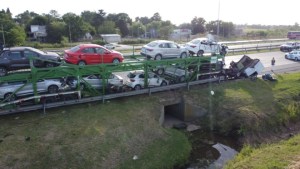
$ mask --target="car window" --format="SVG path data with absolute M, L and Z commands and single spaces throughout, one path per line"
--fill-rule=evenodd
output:
M 126 76 L 129 78 L 135 78 L 136 74 L 130 73 Z
M 148 43 L 147 46 L 153 47 L 157 46 L 158 43 L 156 42 L 150 42 L 152 43 Z
M 31 57 L 29 56 L 33 57 L 37 57 L 40 56 L 36 53 L 32 51 L 25 50 L 24 52 L 24 56 L 27 58 Z
M 82 50 L 82 53 L 95 53 L 94 50 L 94 48 L 86 48 Z
M 90 79 L 99 79 L 99 76 L 97 75 L 91 75 L 87 78 Z
M 22 57 L 21 52 L 19 51 L 12 51 L 14 52 L 10 52 L 9 56 L 11 59 L 15 59 L 15 60 L 23 58 Z
M 0 57 L 4 57 L 8 55 L 9 52 L 7 51 L 3 51 L 0 56 Z
M 97 54 L 104 54 L 105 53 L 105 49 L 101 48 L 95 48 Z
M 193 40 L 189 43 L 195 44 L 199 44 L 200 42 L 200 40 Z
M 139 77 L 140 78 L 144 78 L 144 74 L 140 74 Z
M 79 45 L 74 47 L 73 47 L 69 50 L 72 51 L 74 53 L 78 51 L 80 49 Z
M 161 48 L 169 48 L 169 47 L 168 43 L 163 43 L 158 46 Z
M 115 77 L 114 74 L 111 74 L 109 77 L 109 79 L 113 79 Z
M 173 43 L 169 43 L 170 48 L 177 48 L 177 45 Z

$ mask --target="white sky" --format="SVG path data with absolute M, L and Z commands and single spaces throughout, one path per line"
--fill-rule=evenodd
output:
M 86 0 L 82 1 L 76 0 L 0 0 L 0 9 L 4 9 L 9 8 L 13 16 L 22 13 L 26 10 L 32 11 L 39 14 L 45 13 L 49 13 L 50 10 L 56 10 L 61 15 L 62 15 L 70 11 L 79 15 L 83 10 L 96 11 L 102 9 L 107 13 L 119 13 L 123 12 L 128 14 L 134 22 L 136 16 L 142 17 L 144 16 L 151 17 L 156 11 L 160 14 L 163 20 L 169 20 L 174 24 L 178 25 L 182 23 L 190 23 L 195 16 L 204 18 L 207 22 L 218 19 L 218 8 L 219 0 L 172 0 L 91 0 Z M 251 24 L 274 25 L 294 25 L 295 22 L 300 23 L 300 0 L 230 0 L 220 0 L 220 20 L 237 24 Z

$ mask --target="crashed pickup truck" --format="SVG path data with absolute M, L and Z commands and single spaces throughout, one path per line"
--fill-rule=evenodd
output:
M 264 67 L 260 60 L 258 59 L 251 59 L 249 56 L 245 55 L 237 62 L 232 61 L 230 64 L 230 67 L 227 69 L 225 69 L 225 72 L 228 78 L 248 78 L 248 77 L 252 78 L 256 78 L 258 74 L 259 74 L 263 71 Z

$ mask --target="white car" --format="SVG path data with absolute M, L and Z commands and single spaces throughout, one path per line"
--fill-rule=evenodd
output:
M 220 44 L 214 41 L 211 41 L 206 38 L 197 38 L 185 44 L 185 46 L 188 50 L 191 55 L 197 54 L 195 55 L 199 56 L 203 56 L 204 53 L 220 53 L 221 55 L 225 55 L 227 52 L 227 46 Z
M 88 75 L 90 76 L 83 77 L 80 83 L 80 89 L 82 90 L 90 86 L 96 89 L 102 89 L 103 85 L 103 77 L 102 79 L 101 75 L 96 75 L 92 74 L 94 75 Z M 119 87 L 123 86 L 123 78 L 118 75 L 114 74 L 111 74 L 108 78 L 106 84 L 117 87 Z M 73 77 L 67 79 L 67 83 L 71 89 L 76 89 L 77 87 L 77 79 Z
M 104 47 L 110 50 L 115 49 L 116 45 L 114 44 L 108 43 L 110 44 L 105 44 Z
M 149 59 L 159 60 L 169 58 L 186 58 L 188 55 L 188 50 L 184 47 L 179 45 L 172 41 L 162 40 L 156 40 L 158 41 L 153 41 L 143 46 L 141 50 L 141 54 Z
M 128 86 L 133 89 L 138 90 L 145 87 L 145 74 L 143 70 L 138 70 L 136 71 L 130 71 L 128 75 L 126 76 L 130 79 L 129 80 L 126 84 Z M 168 85 L 169 81 L 151 72 L 149 72 L 148 75 L 148 87 L 164 86 Z
M 34 94 L 33 84 L 32 83 L 28 83 L 25 81 L 19 81 L 15 82 L 7 82 L 0 84 L 0 99 L 4 99 L 6 101 L 13 101 L 17 99 L 18 97 L 23 96 L 29 96 Z M 61 90 L 63 90 L 64 84 L 61 80 L 57 79 L 42 79 L 37 81 L 36 85 L 37 89 L 37 93 L 48 93 L 53 94 L 51 93 L 56 93 Z
M 295 50 L 293 51 L 292 51 L 288 53 L 285 54 L 285 58 L 287 59 L 296 60 L 294 61 L 299 61 L 300 59 L 300 50 Z

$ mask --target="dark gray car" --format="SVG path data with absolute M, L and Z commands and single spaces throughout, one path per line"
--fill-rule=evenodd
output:
M 6 72 L 13 70 L 26 69 L 30 68 L 30 63 L 29 58 L 31 57 L 38 58 L 33 60 L 35 61 L 33 62 L 35 67 L 51 67 L 58 66 L 60 61 L 61 61 L 60 57 L 57 53 L 51 52 L 46 52 L 30 47 L 13 47 L 11 48 L 6 48 L 1 52 L 0 57 L 0 76 L 4 76 L 8 73 Z

